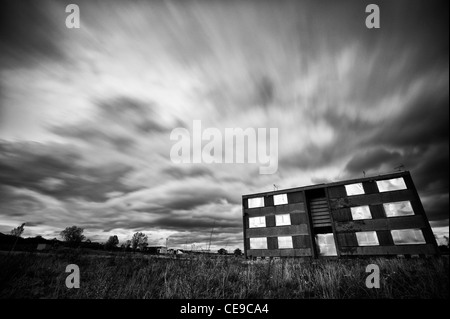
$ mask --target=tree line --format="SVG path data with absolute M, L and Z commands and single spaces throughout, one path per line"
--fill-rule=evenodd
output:
M 148 246 L 148 236 L 141 232 L 137 232 L 132 236 L 131 240 L 128 240 L 121 245 L 121 248 L 134 250 L 138 249 L 143 250 Z M 64 241 L 72 243 L 80 243 L 86 238 L 83 234 L 84 229 L 80 227 L 75 226 L 71 226 L 63 230 L 60 234 Z M 117 248 L 119 244 L 119 240 L 117 234 L 109 237 L 105 244 L 105 249 L 112 249 Z
M 83 235 L 84 229 L 80 227 L 76 226 L 70 226 L 72 227 L 67 227 L 62 231 L 60 233 L 61 238 L 66 242 L 72 245 L 75 244 L 80 244 L 83 242 L 88 243 L 92 242 Z M 148 236 L 141 232 L 137 232 L 133 234 L 132 239 L 124 241 L 120 246 L 123 250 L 139 250 L 143 251 L 148 245 Z M 108 250 L 113 250 L 119 247 L 119 239 L 117 235 L 111 235 L 108 239 L 104 244 L 104 248 Z M 18 227 L 11 230 L 10 234 L 15 237 L 17 243 L 17 239 L 23 234 L 25 223 Z M 228 250 L 222 248 L 217 251 L 218 254 L 223 255 L 228 255 Z M 238 248 L 234 250 L 233 254 L 237 256 L 242 255 L 242 251 Z M 11 249 L 14 250 L 14 247 Z

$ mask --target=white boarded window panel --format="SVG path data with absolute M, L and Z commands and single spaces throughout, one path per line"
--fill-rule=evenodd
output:
M 372 218 L 369 206 L 365 205 L 366 206 L 351 207 L 351 212 L 353 220 L 357 220 L 370 219 Z
M 335 244 L 334 237 L 332 233 L 327 233 L 329 234 L 318 234 L 315 236 L 317 247 L 318 245 L 319 251 L 319 255 L 322 256 L 337 256 L 337 252 Z
M 278 237 L 278 248 L 280 249 L 284 249 L 293 248 L 292 236 L 282 236 L 282 237 Z
M 423 235 L 422 231 L 419 229 L 405 229 L 401 230 L 392 230 L 391 233 L 394 243 L 394 244 L 398 245 L 407 244 L 425 244 L 426 242 Z
M 265 216 L 261 216 L 257 217 L 250 217 L 249 220 L 249 228 L 253 228 L 266 227 L 266 221 Z
M 399 190 L 407 189 L 406 185 L 403 178 L 396 178 L 394 179 L 376 181 L 379 191 L 382 192 L 392 191 Z
M 274 205 L 279 205 L 288 204 L 287 194 L 278 194 L 273 196 L 274 201 Z
M 249 198 L 248 201 L 248 208 L 251 208 L 264 207 L 264 198 L 262 197 L 259 197 L 255 198 Z
M 250 249 L 267 249 L 267 238 L 263 237 L 264 238 L 250 238 Z
M 369 231 L 365 232 L 356 232 L 356 236 L 357 240 L 359 246 L 374 246 L 379 245 L 378 238 L 376 232 L 377 231 Z
M 410 202 L 408 201 L 400 201 L 402 202 L 397 202 L 387 203 L 383 204 L 384 209 L 387 217 L 394 217 L 405 216 L 414 215 L 414 211 L 413 210 Z
M 276 217 L 276 226 L 291 225 L 290 214 L 284 214 L 280 215 L 275 215 Z
M 351 184 L 345 185 L 346 192 L 348 196 L 355 195 L 365 194 L 362 183 L 353 183 L 355 184 Z

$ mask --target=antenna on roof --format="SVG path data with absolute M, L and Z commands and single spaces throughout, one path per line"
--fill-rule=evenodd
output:
M 400 171 L 405 170 L 405 168 L 404 164 L 400 164 L 400 165 L 394 168 L 395 170 Z
M 363 175 L 365 178 L 366 174 L 366 173 L 363 169 L 362 173 L 363 171 Z
M 274 191 L 277 191 L 279 188 L 279 186 L 275 184 L 273 184 L 274 188 Z

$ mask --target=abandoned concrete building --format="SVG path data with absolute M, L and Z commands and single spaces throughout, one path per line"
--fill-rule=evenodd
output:
M 337 182 L 246 195 L 242 195 L 243 216 L 244 251 L 246 258 L 261 257 L 323 257 L 409 255 L 435 255 L 439 253 L 436 241 L 409 171 L 389 174 Z

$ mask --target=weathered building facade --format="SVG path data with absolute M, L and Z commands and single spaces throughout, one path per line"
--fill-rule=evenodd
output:
M 405 171 L 384 175 L 268 192 L 242 196 L 243 209 L 244 249 L 245 257 L 285 257 L 294 256 L 315 258 L 325 256 L 345 257 L 349 256 L 412 255 L 434 255 L 439 253 L 437 244 L 420 199 L 409 172 Z

